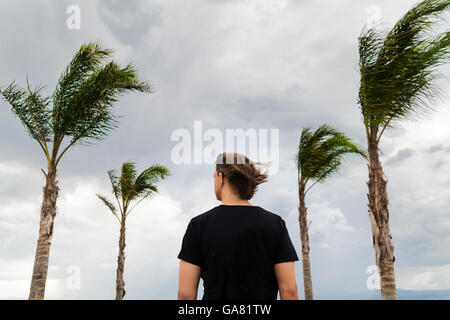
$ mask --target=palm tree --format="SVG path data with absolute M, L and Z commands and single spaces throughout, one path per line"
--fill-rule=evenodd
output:
M 47 171 L 41 169 L 44 174 L 46 181 L 43 193 L 38 239 L 30 290 L 29 299 L 44 299 L 45 289 L 50 251 L 56 213 L 56 205 L 59 189 L 56 178 L 58 164 L 67 151 L 76 145 L 93 143 L 107 136 L 118 124 L 117 118 L 111 110 L 119 95 L 129 91 L 136 90 L 142 92 L 150 92 L 150 84 L 139 81 L 134 68 L 130 65 L 122 68 L 112 61 L 106 62 L 113 51 L 102 49 L 98 43 L 89 43 L 82 45 L 60 77 L 55 91 L 51 97 L 44 97 L 42 93 L 43 87 L 31 89 L 29 83 L 26 89 L 21 89 L 13 82 L 4 90 L 0 90 L 3 97 L 12 107 L 12 111 L 21 121 L 30 135 L 39 145 L 47 159 Z
M 117 201 L 117 206 L 115 205 L 103 195 L 98 194 L 99 199 L 107 206 L 120 223 L 120 232 L 118 261 L 116 277 L 116 300 L 122 300 L 126 293 L 124 288 L 125 284 L 123 279 L 125 255 L 124 256 L 125 244 L 125 240 L 126 220 L 129 215 L 136 206 L 138 204 L 145 199 L 158 192 L 157 183 L 171 174 L 166 167 L 159 165 L 153 165 L 138 175 L 136 171 L 136 164 L 132 162 L 127 162 L 123 164 L 120 178 L 116 170 L 111 170 L 107 172 L 113 189 L 113 194 Z
M 412 7 L 396 24 L 390 31 L 384 31 L 378 26 L 364 29 L 359 38 L 359 63 L 361 79 L 358 102 L 363 116 L 368 146 L 368 169 L 369 173 L 368 188 L 368 205 L 377 265 L 380 274 L 382 299 L 397 299 L 394 268 L 394 249 L 390 232 L 388 202 L 386 187 L 387 181 L 384 177 L 382 166 L 379 159 L 379 144 L 383 133 L 397 122 L 404 119 L 416 119 L 432 109 L 431 104 L 439 95 L 439 91 L 434 82 L 437 77 L 436 67 L 442 64 L 449 58 L 450 32 L 445 32 L 433 38 L 429 38 L 431 28 L 437 20 L 450 6 L 450 0 L 425 0 Z
M 339 171 L 344 156 L 348 154 L 357 154 L 366 157 L 365 152 L 363 151 L 346 136 L 325 124 L 321 126 L 313 133 L 310 127 L 303 128 L 301 136 L 296 159 L 298 172 L 299 201 L 299 215 L 300 235 L 302 247 L 302 257 L 304 284 L 305 300 L 313 300 L 312 278 L 309 251 L 310 253 L 307 214 L 307 208 L 305 202 L 305 195 L 315 184 L 323 182 L 333 174 Z M 312 184 L 307 188 L 308 182 Z

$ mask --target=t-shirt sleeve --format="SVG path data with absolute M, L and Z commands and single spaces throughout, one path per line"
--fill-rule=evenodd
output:
M 281 217 L 280 225 L 281 223 L 280 230 L 280 237 L 276 249 L 274 263 L 275 264 L 286 262 L 297 261 L 299 260 L 295 249 L 290 238 L 285 222 Z
M 183 238 L 182 245 L 181 249 L 178 255 L 178 259 L 180 259 L 195 265 L 201 266 L 201 260 L 200 243 L 198 231 L 195 224 L 191 218 L 191 220 L 188 225 L 187 229 Z

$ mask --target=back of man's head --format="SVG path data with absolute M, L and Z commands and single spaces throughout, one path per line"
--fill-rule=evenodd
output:
M 261 163 L 251 161 L 248 157 L 238 153 L 222 153 L 217 157 L 216 166 L 216 172 L 221 173 L 225 179 L 227 179 L 230 184 L 242 200 L 250 200 L 256 192 L 259 184 L 261 184 L 267 181 L 267 173 L 263 173 L 255 167 Z

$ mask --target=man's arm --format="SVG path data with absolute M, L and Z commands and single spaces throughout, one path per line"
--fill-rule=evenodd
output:
M 296 282 L 295 273 L 295 262 L 287 262 L 274 265 L 274 269 L 278 284 L 280 295 L 281 300 L 299 300 L 298 294 L 298 290 Z
M 178 300 L 196 300 L 197 298 L 198 285 L 200 280 L 201 268 L 198 266 L 187 262 L 183 260 L 180 260 L 179 277 Z

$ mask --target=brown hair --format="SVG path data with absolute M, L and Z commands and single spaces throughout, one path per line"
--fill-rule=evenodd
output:
M 253 197 L 257 190 L 258 185 L 267 181 L 268 176 L 266 172 L 263 173 L 254 166 L 264 164 L 262 163 L 252 161 L 244 155 L 237 153 L 223 153 L 218 156 L 216 163 L 216 173 L 222 173 L 224 178 L 227 178 L 230 183 L 236 190 L 240 198 L 244 200 L 249 200 Z

